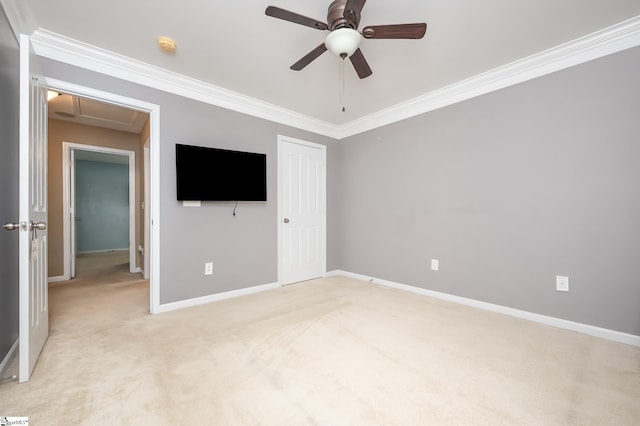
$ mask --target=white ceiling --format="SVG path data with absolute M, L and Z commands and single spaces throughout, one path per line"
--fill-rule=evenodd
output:
M 548 49 L 555 47 L 640 15 L 640 1 L 636 0 L 369 0 L 363 9 L 360 28 L 370 25 L 423 22 L 428 24 L 427 34 L 423 40 L 364 40 L 361 47 L 374 74 L 363 81 L 358 79 L 349 62 L 345 62 L 345 112 L 341 112 L 340 93 L 340 59 L 327 52 L 299 73 L 288 67 L 322 42 L 328 33 L 265 16 L 264 10 L 270 4 L 325 22 L 329 1 L 259 0 L 230 1 L 164 0 L 144 1 L 28 0 L 36 25 L 40 28 L 153 65 L 326 122 L 341 125 Z M 157 36 L 169 36 L 178 42 L 176 54 L 165 54 L 156 45 Z

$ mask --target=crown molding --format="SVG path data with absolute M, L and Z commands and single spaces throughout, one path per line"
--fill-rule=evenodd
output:
M 338 139 L 338 126 L 302 114 L 204 82 L 133 59 L 66 37 L 39 27 L 30 37 L 37 55 L 153 88 L 238 112 Z
M 10 24 L 12 30 L 17 41 L 19 41 L 19 34 L 31 34 L 37 26 L 33 17 L 29 3 L 25 0 L 0 0 L 0 5 L 4 11 Z
M 216 86 L 89 45 L 40 28 L 35 31 L 31 37 L 36 54 L 76 66 L 242 113 L 337 139 L 342 139 L 501 89 L 640 45 L 640 15 L 628 20 L 580 38 L 439 89 L 341 125 L 326 122 Z
M 588 35 L 472 77 L 358 119 L 345 124 L 340 129 L 340 139 L 374 129 L 501 89 L 539 77 L 640 45 L 640 15 L 636 17 Z

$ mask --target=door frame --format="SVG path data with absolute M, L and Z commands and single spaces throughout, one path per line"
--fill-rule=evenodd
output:
M 73 240 L 77 235 L 75 224 L 75 211 L 76 191 L 75 174 L 76 160 L 71 158 L 72 151 L 84 151 L 116 155 L 128 157 L 129 217 L 129 260 L 131 273 L 139 272 L 140 268 L 136 264 L 136 240 L 137 230 L 135 216 L 136 218 L 136 160 L 134 151 L 68 142 L 62 142 L 63 156 L 63 247 L 64 279 L 68 280 L 75 277 L 75 257 L 77 248 Z
M 327 200 L 326 183 L 327 179 L 326 166 L 326 154 L 327 146 L 286 136 L 277 135 L 277 170 L 278 182 L 277 189 L 278 193 L 277 212 L 277 226 L 278 278 L 278 282 L 282 287 L 283 283 L 284 258 L 284 245 L 282 239 L 283 230 L 282 203 L 283 199 L 284 165 L 281 157 L 283 144 L 294 144 L 316 149 L 320 149 L 324 157 L 324 169 L 322 186 L 324 195 L 322 200 L 324 213 L 322 221 L 321 243 L 324 248 L 322 271 L 325 276 L 327 259 L 326 253 L 327 247 L 327 240 L 326 236 L 327 232 L 327 211 L 326 206 Z
M 151 220 L 149 207 L 150 205 L 150 193 L 151 189 L 150 182 L 150 156 L 149 139 L 148 137 L 143 146 L 143 177 L 144 181 L 143 220 L 144 231 L 143 238 L 143 261 L 142 270 L 144 279 L 149 279 L 150 273 L 150 222 Z
M 150 261 L 149 310 L 152 315 L 160 312 L 160 287 L 161 283 L 160 268 L 160 250 L 161 246 L 160 235 L 160 111 L 159 105 L 75 84 L 52 78 L 46 78 L 47 86 L 51 89 L 115 105 L 148 113 L 150 124 L 149 144 L 150 152 L 150 187 L 149 214 L 151 218 L 150 247 Z

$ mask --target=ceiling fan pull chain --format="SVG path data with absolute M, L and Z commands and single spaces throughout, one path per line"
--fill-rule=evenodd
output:
M 343 112 L 347 111 L 344 105 L 344 62 L 345 62 L 344 58 L 342 58 L 341 63 L 341 85 L 340 102 L 342 105 L 342 112 Z

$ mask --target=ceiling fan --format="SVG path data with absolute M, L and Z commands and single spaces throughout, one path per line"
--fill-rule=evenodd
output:
M 361 12 L 366 0 L 335 0 L 329 5 L 327 17 L 328 24 L 302 15 L 273 6 L 268 6 L 265 11 L 266 15 L 313 28 L 324 31 L 330 31 L 325 41 L 310 52 L 290 67 L 293 70 L 300 71 L 326 51 L 329 50 L 343 59 L 349 57 L 360 79 L 370 76 L 372 72 L 359 47 L 363 38 L 370 39 L 420 39 L 424 37 L 427 27 L 426 23 L 401 24 L 391 25 L 367 26 L 361 32 L 357 31 L 361 16 Z

